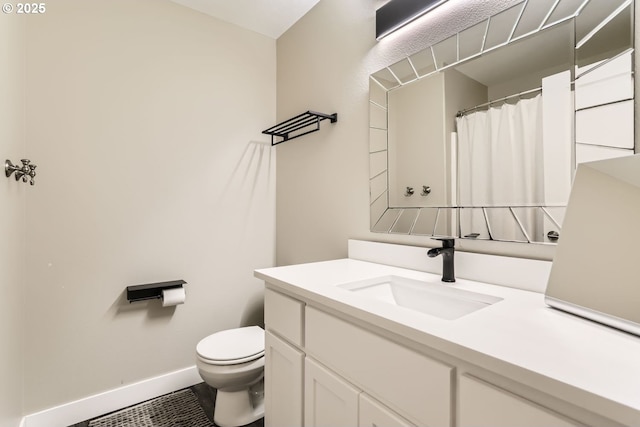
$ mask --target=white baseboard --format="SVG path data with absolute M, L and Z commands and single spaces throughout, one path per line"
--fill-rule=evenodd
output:
M 138 382 L 101 393 L 28 415 L 23 418 L 20 427 L 64 427 L 100 416 L 104 414 L 178 390 L 203 382 L 195 365 L 190 367 Z

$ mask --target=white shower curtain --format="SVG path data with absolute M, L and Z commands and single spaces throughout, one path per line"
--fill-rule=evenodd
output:
M 457 118 L 458 149 L 459 206 L 475 206 L 479 207 L 520 205 L 521 206 L 544 205 L 544 183 L 542 121 L 542 94 L 533 98 L 521 100 L 514 104 L 505 104 L 499 107 L 473 113 Z M 503 230 L 513 237 L 517 230 Z M 491 224 L 495 231 L 496 224 Z

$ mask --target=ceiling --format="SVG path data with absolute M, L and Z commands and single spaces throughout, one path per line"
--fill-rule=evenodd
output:
M 188 7 L 217 18 L 275 39 L 279 37 L 312 8 L 320 0 L 170 0 L 176 3 Z

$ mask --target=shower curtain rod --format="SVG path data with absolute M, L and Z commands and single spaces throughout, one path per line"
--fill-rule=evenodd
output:
M 542 86 L 534 89 L 529 90 L 497 99 L 481 104 L 475 106 L 467 109 L 461 110 L 457 112 L 456 117 L 462 117 L 467 113 L 474 110 L 484 107 L 489 106 L 492 104 L 502 102 L 512 98 L 518 97 L 540 91 L 542 91 Z

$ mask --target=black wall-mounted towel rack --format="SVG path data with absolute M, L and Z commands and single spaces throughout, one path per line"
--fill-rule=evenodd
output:
M 308 111 L 280 123 L 262 132 L 264 134 L 271 135 L 271 146 L 320 130 L 320 121 L 329 119 L 331 123 L 337 122 L 337 113 L 329 114 L 325 114 L 312 111 Z M 276 141 L 276 137 L 283 138 Z M 316 125 L 313 129 L 309 127 Z

